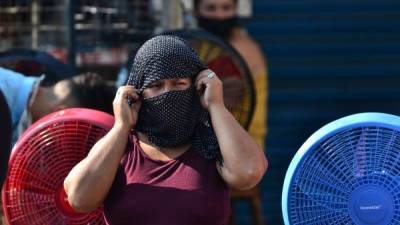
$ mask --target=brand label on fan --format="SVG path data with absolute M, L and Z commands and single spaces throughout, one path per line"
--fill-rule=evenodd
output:
M 383 206 L 381 205 L 373 205 L 369 206 L 360 206 L 360 210 L 378 210 Z

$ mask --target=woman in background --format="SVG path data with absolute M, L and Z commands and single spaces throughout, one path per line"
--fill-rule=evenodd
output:
M 264 150 L 265 148 L 265 141 L 267 126 L 266 122 L 267 114 L 268 82 L 267 63 L 261 49 L 254 39 L 248 34 L 244 28 L 240 27 L 237 14 L 238 4 L 238 0 L 194 0 L 194 14 L 196 17 L 198 22 L 198 26 L 209 32 L 218 36 L 231 44 L 239 53 L 248 65 L 252 75 L 255 86 L 256 98 L 256 106 L 252 121 L 249 128 L 249 133 Z

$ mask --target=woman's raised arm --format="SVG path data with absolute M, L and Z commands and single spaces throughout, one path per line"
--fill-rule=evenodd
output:
M 82 213 L 89 212 L 97 208 L 101 205 L 110 189 L 115 177 L 121 159 L 125 151 L 127 144 L 130 131 L 137 121 L 137 114 L 140 108 L 140 104 L 136 89 L 131 86 L 124 86 L 119 89 L 113 102 L 115 121 L 113 128 L 100 140 L 92 147 L 87 157 L 77 164 L 70 172 L 64 181 L 64 188 L 68 197 L 68 201 L 74 210 Z M 131 107 L 127 103 L 127 96 L 134 98 L 134 103 Z
M 230 187 L 241 190 L 254 187 L 262 178 L 268 166 L 267 160 L 262 149 L 255 141 L 242 127 L 224 105 L 223 98 L 222 83 L 220 79 L 212 74 L 210 70 L 203 70 L 198 76 L 196 82 L 196 87 L 201 93 L 201 101 L 203 105 L 210 113 L 213 128 L 217 137 L 223 160 L 223 164 L 217 163 L 218 170 L 221 176 Z

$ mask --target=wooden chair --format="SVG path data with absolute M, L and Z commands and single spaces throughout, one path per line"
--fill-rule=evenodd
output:
M 249 201 L 251 210 L 253 225 L 265 225 L 261 206 L 262 199 L 261 198 L 261 193 L 260 188 L 257 186 L 253 188 L 248 190 L 243 191 L 235 190 L 231 190 L 231 197 L 232 203 L 233 205 L 236 200 L 244 200 Z M 234 225 L 235 223 L 234 212 L 232 212 L 232 213 L 229 224 Z

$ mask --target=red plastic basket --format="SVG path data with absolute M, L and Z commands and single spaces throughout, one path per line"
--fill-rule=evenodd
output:
M 66 195 L 63 188 L 63 181 L 72 168 L 87 155 L 92 146 L 111 129 L 115 119 L 110 115 L 96 110 L 74 108 L 53 113 L 45 117 L 34 124 L 24 133 L 13 148 L 9 163 L 7 178 L 4 184 L 2 194 L 3 208 L 8 225 L 52 225 L 105 224 L 103 217 L 102 207 L 89 214 L 75 213 L 66 200 Z

